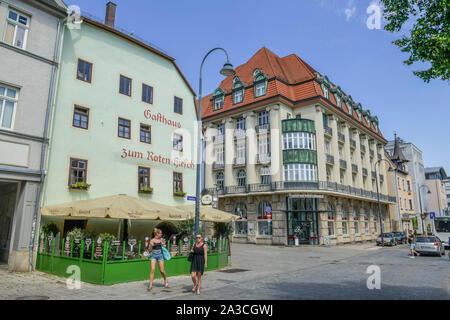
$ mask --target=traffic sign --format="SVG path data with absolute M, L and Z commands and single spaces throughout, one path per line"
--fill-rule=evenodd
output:
M 189 201 L 196 201 L 196 197 L 190 196 L 188 196 L 187 199 Z
M 435 212 L 430 212 L 430 219 L 434 219 L 435 217 Z

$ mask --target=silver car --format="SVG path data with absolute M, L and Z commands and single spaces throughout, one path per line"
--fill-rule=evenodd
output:
M 416 238 L 415 245 L 415 249 L 418 253 L 423 254 L 430 254 L 434 255 L 441 256 L 445 255 L 445 249 L 444 245 L 440 239 L 438 237 L 434 236 L 419 236 Z

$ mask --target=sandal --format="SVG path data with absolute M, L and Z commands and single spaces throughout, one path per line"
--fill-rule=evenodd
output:
M 200 292 L 198 288 L 197 291 L 197 295 L 200 295 Z
M 149 293 L 152 289 L 152 287 L 148 287 L 147 290 Z
M 192 293 L 196 293 L 195 292 L 197 288 L 197 285 L 196 284 L 192 290 Z
M 168 286 L 168 281 L 166 281 L 164 287 L 164 288 L 168 288 L 169 284 Z

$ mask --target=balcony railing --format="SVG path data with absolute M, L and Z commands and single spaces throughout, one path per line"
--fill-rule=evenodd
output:
M 368 176 L 368 170 L 366 168 L 362 168 L 362 172 L 364 176 Z
M 219 134 L 213 137 L 213 142 L 218 143 L 220 143 L 224 141 L 224 136 L 223 134 Z
M 246 159 L 244 158 L 234 158 L 233 165 L 234 167 L 245 166 L 246 164 Z
M 250 193 L 267 192 L 271 192 L 287 190 L 317 190 L 335 192 L 367 198 L 374 200 L 377 200 L 377 193 L 375 192 L 343 185 L 335 182 L 323 181 L 310 182 L 302 181 L 279 181 L 277 182 L 272 182 L 269 184 L 249 184 L 245 186 L 228 186 L 223 189 L 223 195 L 230 194 Z M 380 201 L 396 202 L 396 198 L 386 195 L 380 194 Z M 212 194 L 218 191 L 212 188 L 207 190 Z
M 334 165 L 334 156 L 327 154 L 326 155 L 326 163 L 328 164 L 330 164 Z
M 354 164 L 352 164 L 352 171 L 354 172 L 358 172 L 358 166 Z
M 324 127 L 324 133 L 329 136 L 332 136 L 333 134 L 333 132 L 332 128 L 328 127 Z
M 269 153 L 267 154 L 258 154 L 257 157 L 257 163 L 259 164 L 270 163 L 271 159 L 271 154 Z
M 350 138 L 350 147 L 352 148 L 356 148 L 356 141 L 354 139 Z
M 345 135 L 339 132 L 338 135 L 338 141 L 344 143 L 345 143 Z
M 347 162 L 344 160 L 340 160 L 340 168 L 345 169 L 347 169 Z
M 270 131 L 270 124 L 268 123 L 266 124 L 256 126 L 256 131 L 257 133 L 261 133 Z
M 361 152 L 365 153 L 366 151 L 366 147 L 365 146 L 361 144 L 360 147 Z
M 374 157 L 374 151 L 372 150 L 368 151 L 370 152 L 370 157 Z
M 213 170 L 220 170 L 224 169 L 225 165 L 223 164 L 225 163 L 213 162 Z
M 237 138 L 242 138 L 246 136 L 246 131 L 242 129 L 235 129 L 234 132 L 234 137 Z

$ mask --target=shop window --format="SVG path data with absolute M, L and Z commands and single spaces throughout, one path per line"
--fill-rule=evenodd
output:
M 264 201 L 260 201 L 258 205 L 258 219 L 267 219 L 267 213 L 269 209 L 271 212 L 271 203 L 266 200 L 262 200 Z
M 71 158 L 70 161 L 70 169 L 69 182 L 69 186 L 78 182 L 81 182 L 86 183 L 87 179 L 87 167 L 88 161 L 86 160 Z
M 341 212 L 342 218 L 342 231 L 343 235 L 348 235 L 348 208 L 344 205 L 342 208 L 342 214 Z
M 367 222 L 364 223 L 365 227 L 365 234 L 369 234 L 369 223 Z
M 359 234 L 359 221 L 354 221 L 354 224 L 355 234 Z
M 335 221 L 336 216 L 334 208 L 330 203 L 328 206 L 328 235 L 335 235 Z
M 81 59 L 78 59 L 77 72 L 77 79 L 86 82 L 91 83 L 92 79 L 92 63 L 86 61 Z
M 73 126 L 78 128 L 87 129 L 88 129 L 89 119 L 89 109 L 85 108 L 75 105 L 74 109 L 73 120 Z
M 269 220 L 265 221 L 261 220 L 257 222 L 258 226 L 258 235 L 269 236 L 273 235 L 272 234 L 272 222 Z
M 235 229 L 234 231 L 235 235 L 246 235 L 248 231 L 247 230 L 248 225 L 247 224 L 247 209 L 245 203 L 241 202 L 236 205 L 235 212 L 235 214 L 239 216 L 240 218 L 241 219 L 235 221 Z
M 28 33 L 30 17 L 12 10 L 9 10 L 7 20 L 6 29 L 4 35 L 4 42 L 21 49 L 25 49 Z
M 131 134 L 130 136 L 131 128 L 131 121 L 126 119 L 120 118 L 118 120 L 118 136 L 122 138 L 129 139 L 131 139 Z
M 120 93 L 131 97 L 132 93 L 132 79 L 129 78 L 122 75 L 120 75 L 120 86 L 119 91 Z

